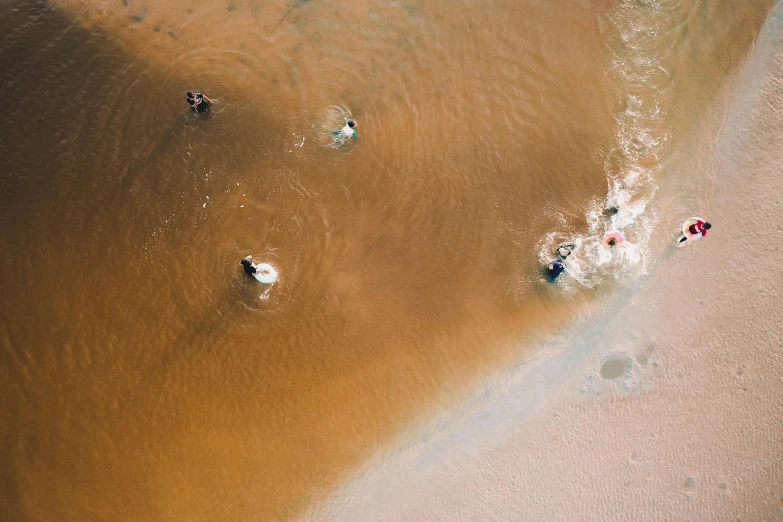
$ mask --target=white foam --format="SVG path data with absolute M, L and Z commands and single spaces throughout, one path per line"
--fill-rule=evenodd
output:
M 586 233 L 571 235 L 556 231 L 550 233 L 539 243 L 541 264 L 549 264 L 558 244 L 565 242 L 574 243 L 576 247 L 566 263 L 567 275 L 562 279 L 567 287 L 569 278 L 583 286 L 592 287 L 603 281 L 638 276 L 645 272 L 647 245 L 656 217 L 648 208 L 656 189 L 656 178 L 659 174 L 670 134 L 662 123 L 666 117 L 664 102 L 670 91 L 670 75 L 661 62 L 671 35 L 666 25 L 673 23 L 670 14 L 680 6 L 676 1 L 660 0 L 641 4 L 631 1 L 621 2 L 609 18 L 614 28 L 615 37 L 612 43 L 611 73 L 624 95 L 623 109 L 616 114 L 616 147 L 606 155 L 604 168 L 607 178 L 607 192 L 605 201 L 592 201 L 585 212 L 589 228 Z M 628 240 L 621 245 L 609 248 L 600 241 L 603 235 L 608 229 L 620 229 Z M 605 208 L 618 207 L 618 213 L 608 218 L 603 213 Z

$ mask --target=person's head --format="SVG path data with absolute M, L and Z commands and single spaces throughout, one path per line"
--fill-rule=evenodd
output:
M 612 238 L 610 239 L 609 240 L 607 244 L 610 246 L 614 246 L 617 242 L 616 239 Z
M 347 124 L 350 128 L 354 128 L 356 125 L 356 124 L 353 120 L 349 120 L 348 119 Z
M 703 227 L 706 231 L 707 230 L 711 228 L 711 224 L 709 222 L 705 222 L 703 225 Z
M 240 263 L 243 267 L 247 267 L 252 265 L 252 264 L 249 258 L 244 258 Z
M 190 90 L 186 92 L 188 98 L 194 98 L 194 96 L 195 96 L 193 91 Z

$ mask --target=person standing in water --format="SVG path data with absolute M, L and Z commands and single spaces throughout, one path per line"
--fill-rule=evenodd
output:
M 680 246 L 688 239 L 696 240 L 706 236 L 707 232 L 711 227 L 711 224 L 699 218 L 693 218 L 690 220 L 686 221 L 683 227 L 683 237 L 678 241 L 678 246 Z
M 201 93 L 195 93 L 192 91 L 187 91 L 187 100 L 193 112 L 199 113 L 203 114 L 208 112 L 212 105 L 213 101 Z
M 353 137 L 358 138 L 358 134 L 356 132 L 355 127 L 358 125 L 352 120 L 348 119 L 345 126 L 339 130 L 333 131 L 336 136 L 342 135 L 346 138 L 351 138 Z

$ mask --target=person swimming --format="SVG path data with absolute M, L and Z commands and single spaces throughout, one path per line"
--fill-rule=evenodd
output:
M 244 271 L 247 275 L 255 277 L 257 270 L 256 265 L 252 261 L 252 256 L 248 256 L 239 263 L 242 265 Z
M 190 106 L 192 111 L 203 114 L 208 112 L 212 105 L 213 101 L 201 93 L 195 93 L 189 90 L 186 94 L 187 96 L 187 100 Z
M 608 246 L 612 247 L 616 245 L 625 241 L 625 238 L 621 232 L 617 230 L 613 231 L 606 232 L 603 238 L 603 243 Z
M 559 261 L 555 259 L 547 268 L 547 281 L 550 283 L 554 283 L 557 279 L 565 270 L 565 265 Z
M 565 244 L 561 245 L 557 248 L 558 260 L 563 262 L 570 255 L 575 247 L 575 244 Z
M 333 131 L 334 135 L 338 136 L 341 135 L 347 138 L 355 137 L 358 138 L 358 134 L 356 132 L 355 127 L 358 125 L 352 120 L 348 119 L 346 125 L 342 129 Z
M 246 274 L 256 279 L 258 282 L 266 284 L 272 284 L 277 280 L 278 274 L 275 268 L 271 265 L 267 263 L 263 263 L 255 264 L 253 261 L 252 255 L 249 255 L 240 262 L 245 273 Z
M 572 242 L 559 245 L 556 250 L 557 254 L 557 258 L 552 261 L 549 266 L 543 268 L 545 278 L 540 279 L 541 282 L 555 283 L 557 279 L 566 269 L 564 262 L 572 253 L 576 247 Z

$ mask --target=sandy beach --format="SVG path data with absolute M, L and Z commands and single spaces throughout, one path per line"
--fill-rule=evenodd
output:
M 542 348 L 538 355 L 501 375 L 456 410 L 415 433 L 410 432 L 363 469 L 326 502 L 314 508 L 304 520 L 376 521 L 643 520 L 783 520 L 783 317 L 780 288 L 783 184 L 779 154 L 783 147 L 783 47 L 783 7 L 777 3 L 745 63 L 724 86 L 686 144 L 669 162 L 674 175 L 667 178 L 657 199 L 656 257 L 639 286 L 621 290 Z M 707 238 L 678 250 L 672 246 L 678 223 L 693 214 L 700 214 L 715 225 Z

